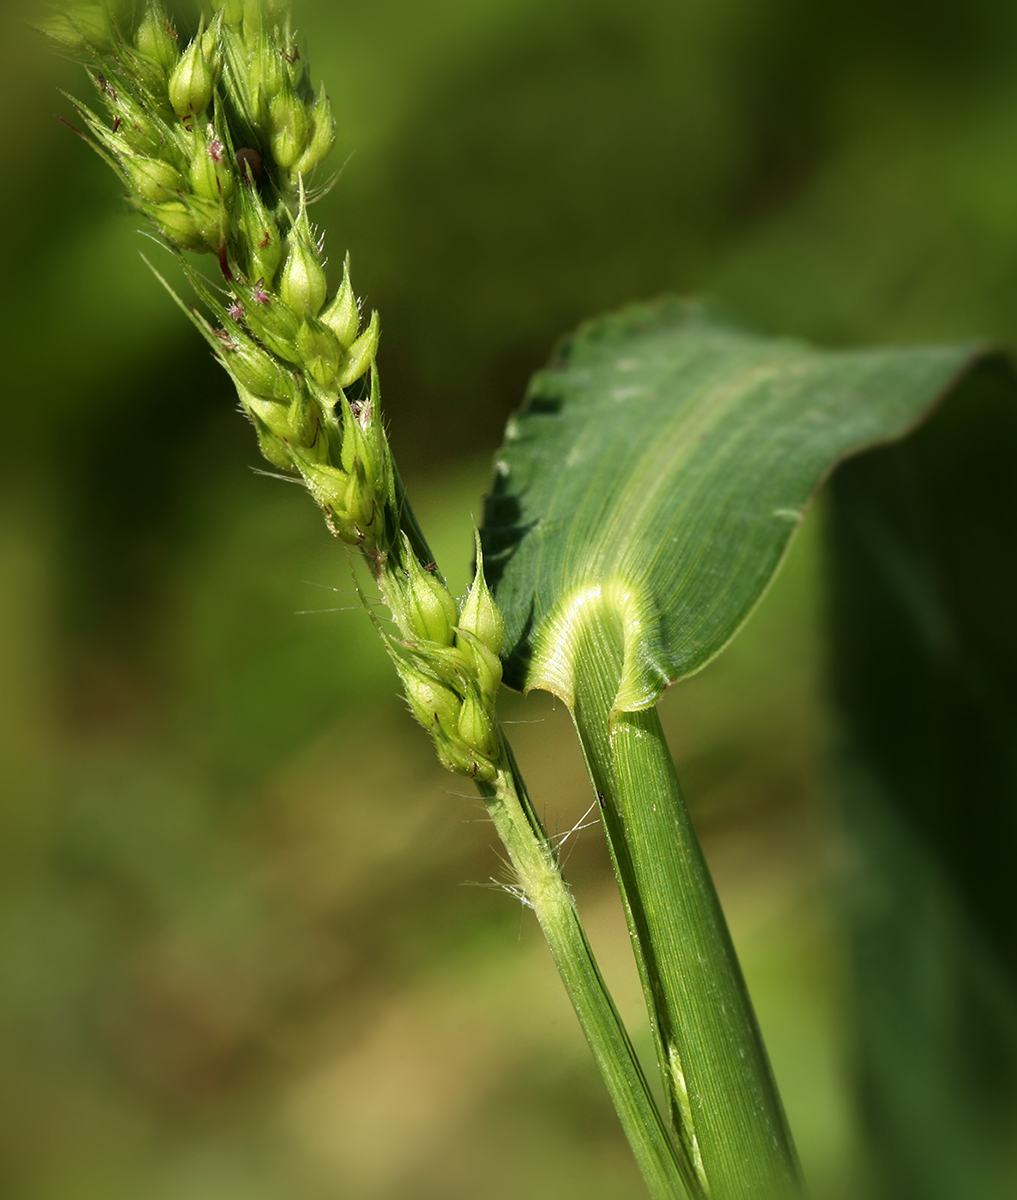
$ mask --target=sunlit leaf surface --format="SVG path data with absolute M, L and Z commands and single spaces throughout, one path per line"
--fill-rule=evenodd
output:
M 508 682 L 517 688 L 546 688 L 572 701 L 574 648 L 570 634 L 584 605 L 607 604 L 623 623 L 626 664 L 615 707 L 628 712 L 652 705 L 668 683 L 697 671 L 727 644 L 764 592 L 815 490 L 837 461 L 872 445 L 898 438 L 911 429 L 978 356 L 969 346 L 836 353 L 750 334 L 698 307 L 666 300 L 654 306 L 634 307 L 583 327 L 534 380 L 523 408 L 510 422 L 485 513 L 485 558 L 508 623 Z

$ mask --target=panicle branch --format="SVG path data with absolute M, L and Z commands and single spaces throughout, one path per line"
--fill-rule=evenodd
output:
M 287 3 L 276 0 L 214 0 L 211 13 L 196 12 L 187 33 L 159 0 L 110 0 L 97 4 L 69 0 L 43 24 L 44 32 L 85 62 L 98 96 L 96 109 L 71 98 L 85 125 L 85 137 L 120 177 L 131 205 L 148 219 L 159 238 L 178 258 L 203 310 L 183 306 L 234 383 L 243 409 L 254 426 L 262 452 L 275 467 L 299 473 L 335 535 L 362 552 L 397 624 L 399 637 L 382 632 L 406 689 L 411 711 L 431 735 L 446 767 L 484 781 L 494 780 L 505 758 L 493 708 L 501 677 L 502 621 L 484 581 L 479 549 L 476 579 L 461 609 L 435 568 L 402 493 L 383 426 L 376 358 L 380 332 L 377 312 L 364 322 L 352 285 L 348 255 L 337 290 L 330 292 L 322 240 L 309 219 L 313 179 L 335 142 L 335 123 L 325 90 L 314 88 L 296 40 Z M 184 252 L 214 255 L 223 282 L 212 284 Z

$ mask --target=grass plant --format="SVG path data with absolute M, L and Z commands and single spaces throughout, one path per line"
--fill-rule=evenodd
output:
M 705 665 L 731 640 L 765 592 L 815 490 L 841 460 L 904 438 L 946 395 L 966 396 L 971 379 L 1006 369 L 971 347 L 835 355 L 747 334 L 711 312 L 673 302 L 631 309 L 587 326 L 562 346 L 507 431 L 477 544 L 474 580 L 462 600 L 451 593 L 413 513 L 389 446 L 381 405 L 378 314 L 361 314 L 347 256 L 341 278 L 329 280 L 324 242 L 310 215 L 336 135 L 328 95 L 313 83 L 286 5 L 276 0 L 221 0 L 208 12 L 168 10 L 157 0 L 62 7 L 45 25 L 48 35 L 86 64 L 99 99 L 96 110 L 75 101 L 83 130 L 191 285 L 200 306 L 177 300 L 228 374 L 272 469 L 304 483 L 336 537 L 361 559 L 392 622 L 364 603 L 401 679 L 409 709 L 429 735 L 442 765 L 475 783 L 508 855 L 508 889 L 536 914 L 652 1196 L 659 1200 L 781 1200 L 803 1193 L 795 1151 L 744 982 L 654 708 L 665 687 Z M 665 1103 L 659 1107 L 593 956 L 558 854 L 531 801 L 495 709 L 504 672 L 512 687 L 554 691 L 572 710 L 615 865 L 652 1026 Z

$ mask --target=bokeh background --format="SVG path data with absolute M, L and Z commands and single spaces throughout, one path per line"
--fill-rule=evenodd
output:
M 259 475 L 254 441 L 207 352 L 139 259 L 145 245 L 107 170 L 53 115 L 72 116 L 58 88 L 84 93 L 82 76 L 25 28 L 25 7 L 0 11 L 3 401 L 0 531 L 0 1075 L 0 1192 L 11 1200 L 579 1200 L 640 1196 L 640 1183 L 532 919 L 494 885 L 503 867 L 470 788 L 440 771 L 398 698 L 392 674 L 352 593 L 345 555 L 300 490 Z M 759 328 L 839 344 L 1017 336 L 1017 6 L 1002 0 L 446 0 L 298 0 L 299 22 L 339 115 L 338 184 L 317 210 L 335 262 L 350 249 L 358 291 L 383 314 L 382 374 L 393 442 L 422 520 L 453 583 L 465 587 L 472 523 L 504 420 L 559 335 L 596 312 L 663 292 L 710 294 Z M 665 698 L 662 712 L 738 943 L 816 1200 L 862 1196 L 834 882 L 843 856 L 821 763 L 830 732 L 823 687 L 819 515 L 808 524 L 784 577 L 725 657 Z M 525 770 L 551 827 L 563 835 L 583 824 L 590 796 L 566 714 L 538 696 L 505 701 Z M 569 870 L 626 1017 L 648 1045 L 624 927 L 596 826 L 569 837 Z

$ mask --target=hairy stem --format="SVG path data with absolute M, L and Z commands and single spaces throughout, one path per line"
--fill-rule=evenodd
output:
M 535 913 L 639 1165 L 653 1200 L 700 1200 L 705 1196 L 686 1152 L 673 1139 L 656 1106 L 630 1040 L 597 965 L 553 847 L 534 810 L 508 744 L 503 739 L 505 766 L 492 783 L 478 785 L 499 835 L 508 852 L 518 886 Z

